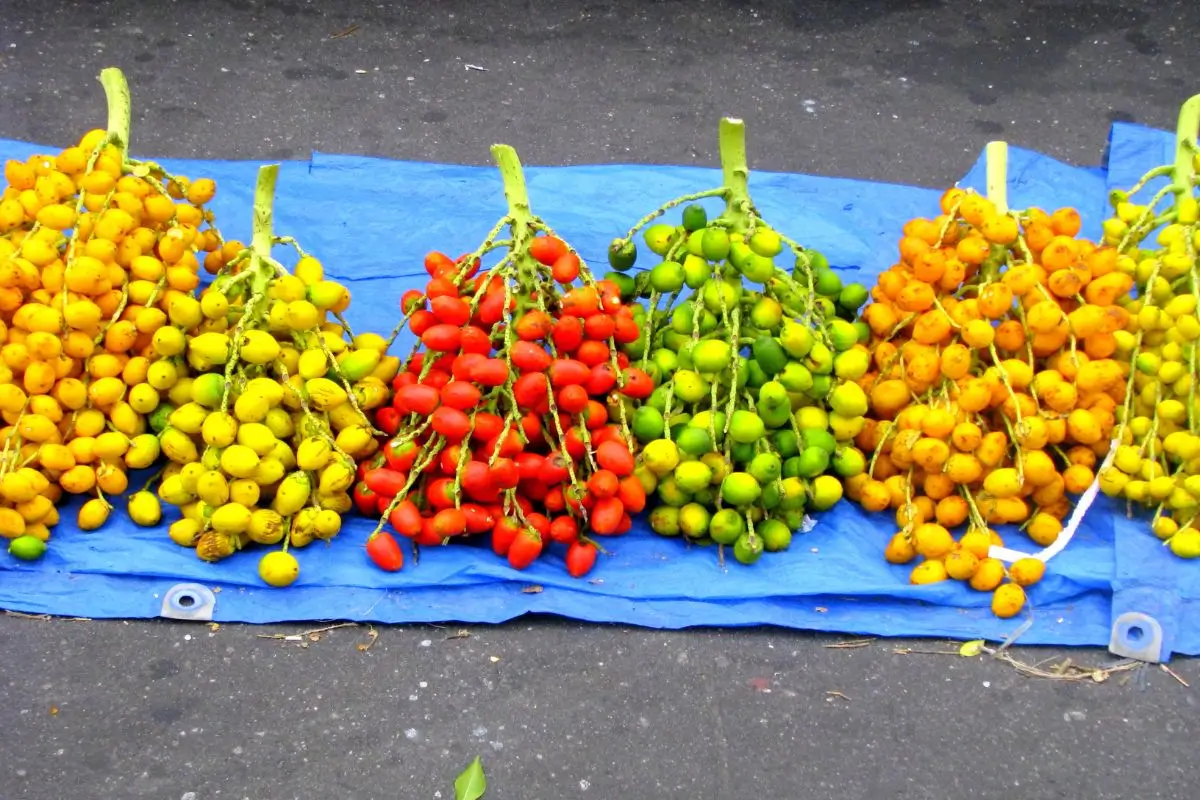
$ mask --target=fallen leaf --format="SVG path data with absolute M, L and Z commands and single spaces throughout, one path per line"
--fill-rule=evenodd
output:
M 50 716 L 57 716 L 59 712 L 59 708 L 52 705 L 49 710 Z
M 544 590 L 543 586 L 539 585 L 533 585 L 522 588 L 522 593 L 534 594 L 538 593 L 542 593 Z
M 828 696 L 838 698 L 850 702 L 851 698 L 839 691 L 827 691 L 824 693 Z
M 221 627 L 219 623 L 214 622 L 209 624 L 210 631 L 215 632 L 219 631 Z
M 353 24 L 347 28 L 329 35 L 329 39 L 336 39 L 345 38 L 354 34 L 359 28 L 358 24 Z
M 500 661 L 500 658 L 495 656 L 490 656 L 489 659 L 492 663 L 496 663 Z
M 461 629 L 453 634 L 444 637 L 444 640 L 461 639 L 470 638 L 471 632 L 465 629 Z
M 368 641 L 356 644 L 356 649 L 360 652 L 367 652 L 377 640 L 379 635 L 377 631 L 372 627 L 370 627 L 367 633 Z

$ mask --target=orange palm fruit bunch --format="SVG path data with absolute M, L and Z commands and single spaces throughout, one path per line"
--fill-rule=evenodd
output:
M 130 111 L 128 89 L 119 70 L 105 70 L 101 77 L 109 102 L 109 129 L 88 131 L 77 144 L 55 153 L 6 162 L 0 198 L 0 478 L 0 534 L 11 539 L 27 535 L 45 541 L 58 518 L 57 503 L 63 494 L 92 495 L 79 512 L 78 526 L 88 531 L 104 524 L 112 507 L 106 498 L 128 490 L 128 471 L 151 466 L 160 455 L 154 415 L 169 406 L 172 391 L 186 382 L 185 337 L 206 320 L 194 295 L 202 265 L 218 270 L 226 253 L 242 249 L 224 244 L 206 207 L 217 191 L 214 181 L 169 175 L 159 165 L 131 160 L 127 152 Z
M 859 382 L 871 401 L 868 419 L 855 444 L 872 458 L 867 472 L 848 481 L 846 495 L 870 511 L 894 513 L 898 530 L 884 549 L 889 563 L 916 564 L 910 578 L 915 584 L 960 579 L 978 590 L 994 592 L 993 609 L 1001 617 L 1017 614 L 1025 602 L 1023 587 L 1041 578 L 1043 571 L 1025 563 L 1009 569 L 988 555 L 990 546 L 1003 544 L 995 526 L 1016 525 L 1039 546 L 1055 542 L 1077 496 L 1093 483 L 1098 460 L 1107 454 L 1130 368 L 1117 355 L 1117 334 L 1129 323 L 1129 312 L 1119 303 L 1132 289 L 1132 277 L 1117 268 L 1117 250 L 1080 238 L 1081 216 L 1073 209 L 1002 212 L 985 196 L 955 187 L 943 193 L 938 217 L 914 219 L 905 224 L 896 262 L 879 277 L 861 317 L 871 330 L 872 366 Z

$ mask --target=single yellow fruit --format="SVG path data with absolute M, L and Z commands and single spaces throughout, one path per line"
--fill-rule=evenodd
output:
M 79 510 L 77 521 L 78 526 L 81 530 L 88 531 L 95 530 L 104 525 L 108 518 L 112 508 L 110 504 L 98 498 L 93 498 L 85 503 Z
M 127 502 L 127 511 L 131 520 L 139 526 L 150 527 L 157 525 L 162 519 L 162 510 L 159 498 L 149 491 L 140 491 L 130 495 Z
M 991 603 L 992 612 L 998 617 L 1004 619 L 1010 618 L 1019 613 L 1026 603 L 1026 595 L 1023 588 L 1015 583 L 1006 583 L 995 589 Z
M 926 560 L 915 567 L 910 574 L 910 583 L 916 585 L 932 584 L 946 580 L 948 576 L 945 564 L 938 560 Z
M 284 551 L 274 551 L 263 556 L 259 563 L 259 576 L 267 584 L 274 587 L 286 587 L 295 582 L 299 575 L 300 568 L 298 562 L 294 556 Z
M 1022 587 L 1030 586 L 1041 580 L 1044 575 L 1046 566 L 1044 561 L 1034 558 L 1022 558 L 1011 565 L 1009 569 L 1010 576 L 1013 582 Z

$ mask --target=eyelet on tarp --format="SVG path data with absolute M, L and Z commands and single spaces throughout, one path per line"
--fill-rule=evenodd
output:
M 211 621 L 215 607 L 216 599 L 214 593 L 206 586 L 195 583 L 182 583 L 172 586 L 163 597 L 160 616 L 171 619 L 201 621 Z
M 1162 625 L 1154 618 L 1141 612 L 1127 612 L 1117 617 L 1113 623 L 1109 649 L 1113 654 L 1150 663 L 1160 663 L 1162 659 L 1163 637 Z

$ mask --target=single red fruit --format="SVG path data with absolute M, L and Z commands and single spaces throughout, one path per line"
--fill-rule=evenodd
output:
M 552 521 L 549 532 L 549 538 L 553 541 L 564 544 L 570 544 L 577 541 L 579 534 L 578 524 L 573 517 L 564 515 L 556 518 Z
M 406 498 L 393 508 L 388 519 L 389 523 L 398 534 L 410 538 L 417 536 L 420 532 L 423 523 L 421 514 L 415 503 Z
M 504 291 L 498 291 L 489 291 L 480 302 L 476 314 L 477 321 L 482 325 L 491 327 L 502 320 L 505 300 Z
M 544 439 L 541 417 L 537 414 L 531 412 L 523 415 L 521 419 L 521 430 L 529 444 L 536 444 L 541 443 Z
M 409 320 L 409 327 L 413 334 L 420 337 L 431 327 L 438 324 L 436 316 L 429 311 L 422 309 L 413 313 Z
M 440 394 L 442 406 L 464 411 L 468 411 L 477 406 L 482 396 L 480 390 L 471 383 L 462 381 L 452 381 L 442 388 Z
M 499 416 L 493 413 L 481 411 L 477 411 L 475 415 L 475 427 L 471 437 L 473 441 L 484 442 L 494 439 L 505 429 L 504 420 Z
M 491 540 L 493 551 L 500 556 L 507 556 L 521 528 L 519 523 L 508 517 L 500 517 L 493 528 Z
M 596 289 L 590 286 L 585 286 L 572 289 L 565 293 L 561 301 L 560 308 L 564 316 L 574 316 L 585 319 L 600 311 L 600 301 Z
M 440 470 L 444 476 L 453 476 L 457 473 L 458 463 L 460 457 L 462 453 L 462 446 L 457 444 L 445 447 L 437 457 L 437 461 Z
M 592 530 L 599 535 L 612 535 L 616 534 L 620 525 L 622 516 L 625 512 L 622 502 L 615 497 L 609 497 L 596 500 L 591 510 L 589 519 Z
M 598 365 L 608 363 L 610 358 L 610 351 L 607 345 L 602 341 L 597 341 L 590 339 L 583 342 L 575 352 L 574 357 L 592 369 Z
M 515 462 L 508 458 L 502 457 L 496 459 L 489 468 L 490 484 L 500 490 L 515 488 L 520 480 L 520 472 Z
M 459 443 L 468 435 L 470 428 L 470 419 L 465 413 L 458 409 L 442 406 L 433 411 L 431 424 L 434 431 L 445 437 L 450 443 Z
M 634 474 L 620 480 L 617 496 L 628 513 L 635 514 L 639 513 L 645 508 L 647 500 L 645 489 L 640 480 Z
M 356 507 L 360 514 L 367 516 L 373 516 L 377 513 L 378 501 L 379 495 L 374 492 L 364 481 L 359 481 L 355 486 L 353 492 L 353 499 Z
M 421 531 L 414 537 L 414 541 L 418 544 L 424 546 L 439 546 L 444 544 L 444 538 L 438 532 L 433 525 L 432 517 L 428 518 L 423 518 Z
M 356 470 L 356 477 L 358 481 L 363 481 L 367 472 L 376 469 L 388 466 L 388 463 L 384 451 L 382 450 L 376 452 L 373 456 L 359 463 Z
M 369 489 L 378 495 L 393 498 L 403 490 L 407 480 L 407 474 L 387 468 L 378 468 L 367 472 L 363 480 Z
M 610 470 L 621 478 L 631 475 L 635 467 L 635 459 L 627 446 L 617 441 L 606 441 L 596 446 L 596 460 L 600 467 Z
M 384 460 L 389 468 L 398 471 L 407 471 L 412 467 L 419 452 L 419 446 L 413 441 L 403 441 L 399 439 L 390 439 L 383 449 Z
M 512 345 L 509 352 L 512 364 L 523 373 L 536 372 L 544 372 L 551 365 L 552 357 L 543 347 L 531 341 L 518 341 Z
M 584 326 L 582 320 L 577 317 L 567 316 L 558 318 L 551 332 L 551 339 L 560 353 L 570 353 L 576 350 L 582 342 L 584 337 Z
M 512 458 L 523 451 L 524 446 L 517 432 L 510 427 L 505 429 L 499 436 L 485 443 L 484 449 L 490 459 L 493 452 L 500 457 Z
M 637 341 L 640 336 L 640 329 L 633 317 L 619 316 L 615 320 L 615 325 L 613 335 L 614 341 L 618 344 L 629 344 Z
M 593 473 L 588 480 L 586 489 L 599 499 L 616 496 L 619 488 L 619 479 L 615 473 L 606 469 L 600 469 Z
M 597 365 L 590 370 L 589 375 L 584 385 L 590 395 L 595 396 L 605 396 L 617 385 L 617 376 L 610 363 L 603 363 Z
M 455 503 L 454 480 L 448 476 L 430 481 L 425 491 L 425 497 L 429 507 L 440 510 L 446 508 L 453 507 Z
M 537 477 L 540 481 L 548 486 L 561 483 L 569 477 L 567 460 L 561 453 L 552 451 L 544 460 Z
M 601 309 L 606 312 L 612 313 L 617 311 L 623 305 L 619 287 L 611 281 L 607 280 L 599 280 L 596 285 L 597 290 L 599 293 Z
M 585 576 L 593 569 L 597 559 L 598 549 L 594 543 L 575 541 L 570 544 L 566 557 L 566 564 L 568 573 L 571 577 L 578 578 Z
M 566 432 L 563 441 L 563 448 L 568 455 L 573 459 L 577 461 L 583 459 L 586 454 L 588 447 L 584 439 L 581 431 L 576 427 L 572 426 Z
M 462 330 L 460 326 L 445 324 L 435 324 L 421 334 L 421 343 L 431 350 L 443 353 L 457 351 L 461 343 Z
M 465 353 L 475 353 L 486 356 L 491 354 L 492 346 L 488 333 L 478 326 L 467 325 L 462 328 L 460 348 Z
M 554 320 L 546 313 L 537 308 L 524 313 L 515 323 L 514 329 L 519 339 L 526 341 L 539 341 L 544 339 L 553 328 Z
M 644 399 L 650 396 L 654 389 L 654 382 L 647 373 L 638 368 L 630 367 L 623 371 L 624 385 L 620 393 L 635 399 Z
M 548 372 L 552 386 L 557 389 L 569 385 L 583 385 L 590 375 L 590 368 L 580 361 L 572 359 L 560 359 L 555 360 L 549 365 Z
M 576 414 L 581 412 L 586 408 L 590 398 L 586 389 L 580 385 L 568 385 L 559 390 L 556 400 L 560 410 L 569 414 Z
M 404 560 L 403 553 L 396 539 L 389 532 L 381 532 L 369 537 L 366 546 L 367 553 L 371 561 L 382 570 L 392 572 L 399 571 L 403 566 Z
M 455 262 L 448 256 L 438 251 L 431 251 L 424 257 L 424 266 L 429 275 L 434 276 L 446 270 L 455 268 Z
M 623 535 L 632 529 L 632 519 L 629 513 L 623 513 L 619 523 L 615 532 L 616 535 Z
M 542 537 L 533 529 L 526 527 L 519 530 L 507 551 L 507 558 L 510 565 L 514 568 L 520 570 L 525 569 L 533 563 L 541 553 L 543 545 Z
M 466 531 L 467 518 L 459 508 L 448 508 L 440 511 L 433 517 L 432 525 L 435 531 L 443 538 L 460 535 Z
M 474 460 L 468 462 L 465 466 L 461 482 L 461 487 L 466 494 L 478 502 L 494 502 L 500 497 L 499 490 L 491 482 L 490 471 L 486 462 Z
M 495 518 L 492 511 L 483 505 L 471 503 L 464 503 L 460 509 L 464 516 L 466 523 L 466 532 L 470 534 L 479 534 L 491 530 L 495 524 Z
M 551 522 L 548 517 L 540 513 L 531 513 L 525 515 L 527 524 L 542 537 L 548 536 Z
M 405 292 L 401 298 L 400 305 L 402 313 L 407 314 L 425 307 L 426 301 L 424 294 L 420 290 L 412 289 Z
M 587 318 L 584 325 L 585 329 L 585 334 L 589 339 L 606 342 L 613 334 L 615 330 L 615 322 L 612 316 L 603 313 L 599 313 Z
M 420 385 L 432 387 L 439 390 L 451 380 L 452 376 L 449 371 L 438 368 L 437 365 L 441 358 L 434 361 L 429 371 L 420 382 Z
M 472 366 L 469 379 L 485 387 L 494 387 L 503 385 L 509 377 L 509 367 L 503 359 L 495 358 L 482 358 Z
M 562 284 L 566 285 L 571 283 L 579 277 L 581 264 L 579 257 L 572 253 L 566 252 L 553 262 L 551 270 L 553 279 Z
M 513 385 L 513 394 L 520 408 L 525 410 L 536 409 L 539 404 L 548 399 L 548 388 L 545 376 L 540 373 L 527 373 L 516 380 Z
M 547 497 L 550 495 L 551 487 L 545 483 L 539 480 L 522 480 L 518 485 L 517 491 L 519 492 L 521 498 L 527 501 L 540 503 L 544 505 Z
M 559 259 L 568 254 L 569 250 L 564 242 L 555 236 L 539 235 L 530 243 L 529 254 L 545 266 L 551 266 Z
M 549 488 L 541 502 L 548 513 L 558 513 L 563 511 L 566 507 L 565 495 L 563 485 L 561 484 Z
M 589 430 L 596 430 L 605 424 L 609 420 L 608 411 L 605 405 L 595 400 L 589 400 L 586 408 L 581 416 L 586 426 Z
M 404 369 L 396 375 L 392 382 L 392 390 L 395 392 L 408 385 L 412 385 L 418 382 L 418 376 Z
M 444 295 L 431 298 L 430 304 L 431 310 L 440 323 L 448 324 L 461 327 L 469 322 L 471 314 L 469 304 L 459 297 Z
M 385 406 L 378 409 L 375 414 L 375 424 L 378 429 L 389 435 L 395 435 L 399 429 L 401 422 L 401 412 L 393 407 Z
M 545 460 L 544 456 L 533 453 L 524 452 L 517 455 L 514 460 L 518 468 L 519 474 L 521 479 L 530 480 L 536 480 L 540 474 L 540 471 Z
M 472 371 L 478 364 L 487 360 L 487 356 L 472 352 L 464 352 L 454 358 L 451 367 L 451 374 L 454 379 L 462 381 L 475 380 L 472 376 Z
M 436 297 L 443 296 L 448 296 L 457 297 L 460 293 L 458 287 L 453 281 L 451 276 L 444 274 L 439 274 L 426 283 L 426 294 L 431 300 Z

